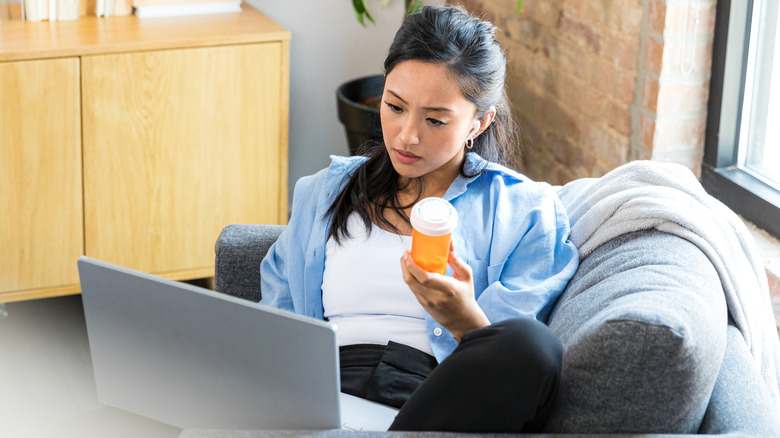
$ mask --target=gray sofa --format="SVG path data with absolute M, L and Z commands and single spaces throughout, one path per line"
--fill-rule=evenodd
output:
M 570 434 L 585 436 L 604 434 L 724 434 L 742 436 L 780 436 L 780 412 L 775 408 L 743 337 L 730 320 L 720 278 L 709 258 L 694 244 L 675 235 L 650 228 L 617 235 L 589 252 L 553 309 L 548 323 L 564 344 L 563 371 L 556 407 L 546 427 L 547 436 Z M 268 248 L 283 230 L 283 226 L 235 224 L 224 228 L 216 244 L 216 290 L 256 302 L 261 298 L 259 265 Z M 279 436 L 338 436 L 352 434 L 344 431 L 310 432 L 278 432 Z M 230 435 L 225 431 L 184 431 L 187 437 Z M 244 432 L 232 436 L 262 436 L 275 433 L 269 431 Z

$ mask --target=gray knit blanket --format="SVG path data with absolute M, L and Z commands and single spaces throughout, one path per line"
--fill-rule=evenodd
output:
M 721 202 L 707 194 L 692 172 L 682 165 L 649 161 L 636 161 L 624 165 L 597 179 L 579 179 L 558 188 L 558 195 L 566 208 L 572 224 L 570 239 L 579 249 L 581 259 L 587 257 L 592 251 L 613 238 L 626 233 L 653 228 L 685 239 L 696 245 L 711 261 L 720 277 L 730 317 L 743 336 L 776 406 L 780 409 L 780 342 L 771 306 L 766 272 L 755 242 L 741 219 Z

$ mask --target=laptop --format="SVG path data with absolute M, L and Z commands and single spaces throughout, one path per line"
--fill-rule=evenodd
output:
M 341 393 L 336 328 L 328 323 L 187 284 L 158 277 L 82 256 L 78 262 L 87 330 L 99 400 L 105 404 L 184 429 L 324 429 L 387 430 L 397 413 L 396 409 Z

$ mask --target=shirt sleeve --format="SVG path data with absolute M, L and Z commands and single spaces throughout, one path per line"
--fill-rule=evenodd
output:
M 568 239 L 570 228 L 568 217 L 560 201 L 550 186 L 542 183 L 535 183 L 532 194 L 508 198 L 513 202 L 505 202 L 495 210 L 490 262 L 487 268 L 487 286 L 478 297 L 477 301 L 492 323 L 515 317 L 531 317 L 545 323 L 553 305 L 577 269 L 579 261 L 578 250 Z
M 271 247 L 262 261 L 260 269 L 261 273 L 261 304 L 293 312 L 294 308 L 292 300 L 292 296 L 287 274 L 290 249 L 291 244 L 290 240 L 291 232 L 289 225 L 288 225 Z
M 305 250 L 308 243 L 316 213 L 315 208 L 316 204 L 317 182 L 321 178 L 321 174 L 301 178 L 295 185 L 291 218 L 286 227 L 277 240 L 269 249 L 260 266 L 261 276 L 261 304 L 297 313 L 304 313 L 303 305 L 302 274 L 305 257 Z

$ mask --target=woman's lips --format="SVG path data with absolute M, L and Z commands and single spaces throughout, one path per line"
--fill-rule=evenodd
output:
M 414 164 L 422 158 L 409 152 L 401 151 L 397 149 L 394 149 L 397 159 L 403 164 Z

